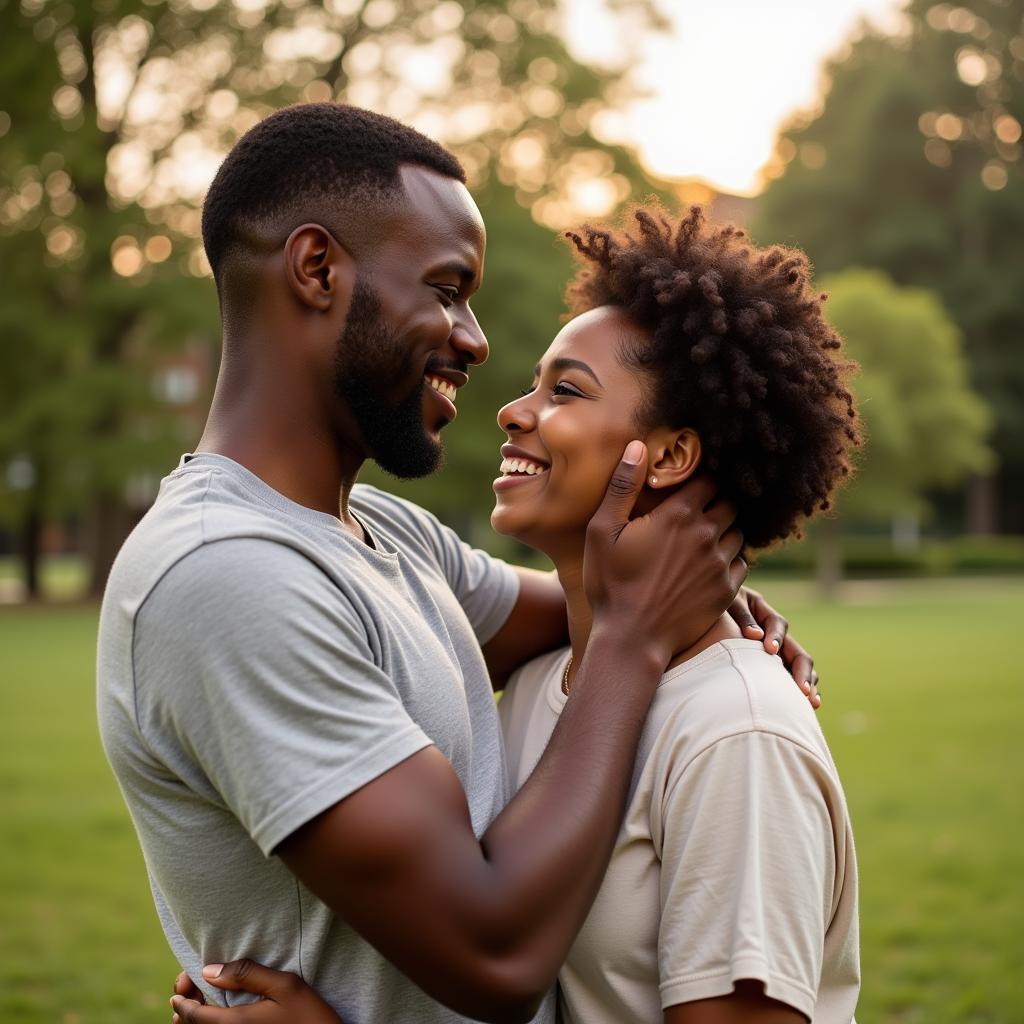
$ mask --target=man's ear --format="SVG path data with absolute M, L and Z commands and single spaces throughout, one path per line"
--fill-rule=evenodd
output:
M 321 225 L 310 223 L 299 226 L 292 231 L 284 245 L 284 263 L 285 277 L 291 291 L 302 304 L 315 311 L 325 313 L 339 305 L 347 311 L 355 281 L 355 263 L 348 251 Z
M 648 453 L 648 461 L 647 486 L 656 490 L 681 484 L 695 472 L 701 460 L 701 445 L 699 436 L 691 427 L 678 431 L 657 432 L 647 439 Z

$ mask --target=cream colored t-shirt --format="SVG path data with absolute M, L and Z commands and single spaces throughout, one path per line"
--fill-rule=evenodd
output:
M 797 1009 L 816 1024 L 852 1024 L 859 986 L 856 862 L 848 812 L 836 770 L 813 711 L 777 657 L 769 656 L 756 640 L 723 640 L 664 675 L 641 737 L 626 815 L 600 892 L 559 976 L 562 1020 L 576 1024 L 654 1024 L 669 1005 L 729 994 L 738 979 L 759 979 L 768 995 Z M 513 785 L 518 789 L 534 769 L 565 703 L 560 681 L 569 653 L 564 649 L 536 659 L 515 673 L 499 706 Z

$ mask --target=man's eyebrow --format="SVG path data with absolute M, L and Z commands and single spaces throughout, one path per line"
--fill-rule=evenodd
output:
M 569 369 L 577 369 L 587 374 L 598 386 L 603 388 L 603 385 L 591 367 L 583 361 L 567 357 L 561 357 L 552 361 L 549 365 L 550 370 L 557 372 Z M 541 365 L 539 362 L 534 368 L 533 373 L 534 377 L 539 376 L 541 371 Z
M 433 273 L 451 274 L 459 277 L 464 284 L 473 283 L 477 278 L 476 272 L 466 263 L 458 259 L 449 261 L 438 266 L 433 269 Z

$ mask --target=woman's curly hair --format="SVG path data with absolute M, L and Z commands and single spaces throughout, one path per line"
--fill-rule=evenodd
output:
M 840 355 L 841 340 L 822 316 L 823 294 L 811 293 L 809 261 L 802 252 L 777 246 L 758 250 L 737 227 L 708 225 L 700 206 L 675 221 L 659 205 L 633 209 L 637 234 L 589 225 L 568 234 L 583 262 L 567 289 L 567 300 L 573 315 L 603 305 L 616 306 L 649 335 L 646 343 L 624 347 L 623 360 L 649 373 L 654 389 L 639 416 L 639 426 L 693 427 L 701 439 L 703 464 L 738 508 L 738 523 L 748 546 L 759 549 L 798 532 L 802 519 L 829 507 L 833 492 L 851 472 L 850 451 L 860 443 L 858 416 L 847 380 L 857 366 Z

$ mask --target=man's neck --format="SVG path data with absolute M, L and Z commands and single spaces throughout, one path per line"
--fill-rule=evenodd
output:
M 362 528 L 349 511 L 349 496 L 364 459 L 353 449 L 344 452 L 328 426 L 296 411 L 311 407 L 282 393 L 270 395 L 258 387 L 247 388 L 242 396 L 227 395 L 219 385 L 204 431 L 195 451 L 220 454 L 237 462 L 284 496 L 300 505 L 338 517 L 346 529 L 362 541 L 366 539 Z

